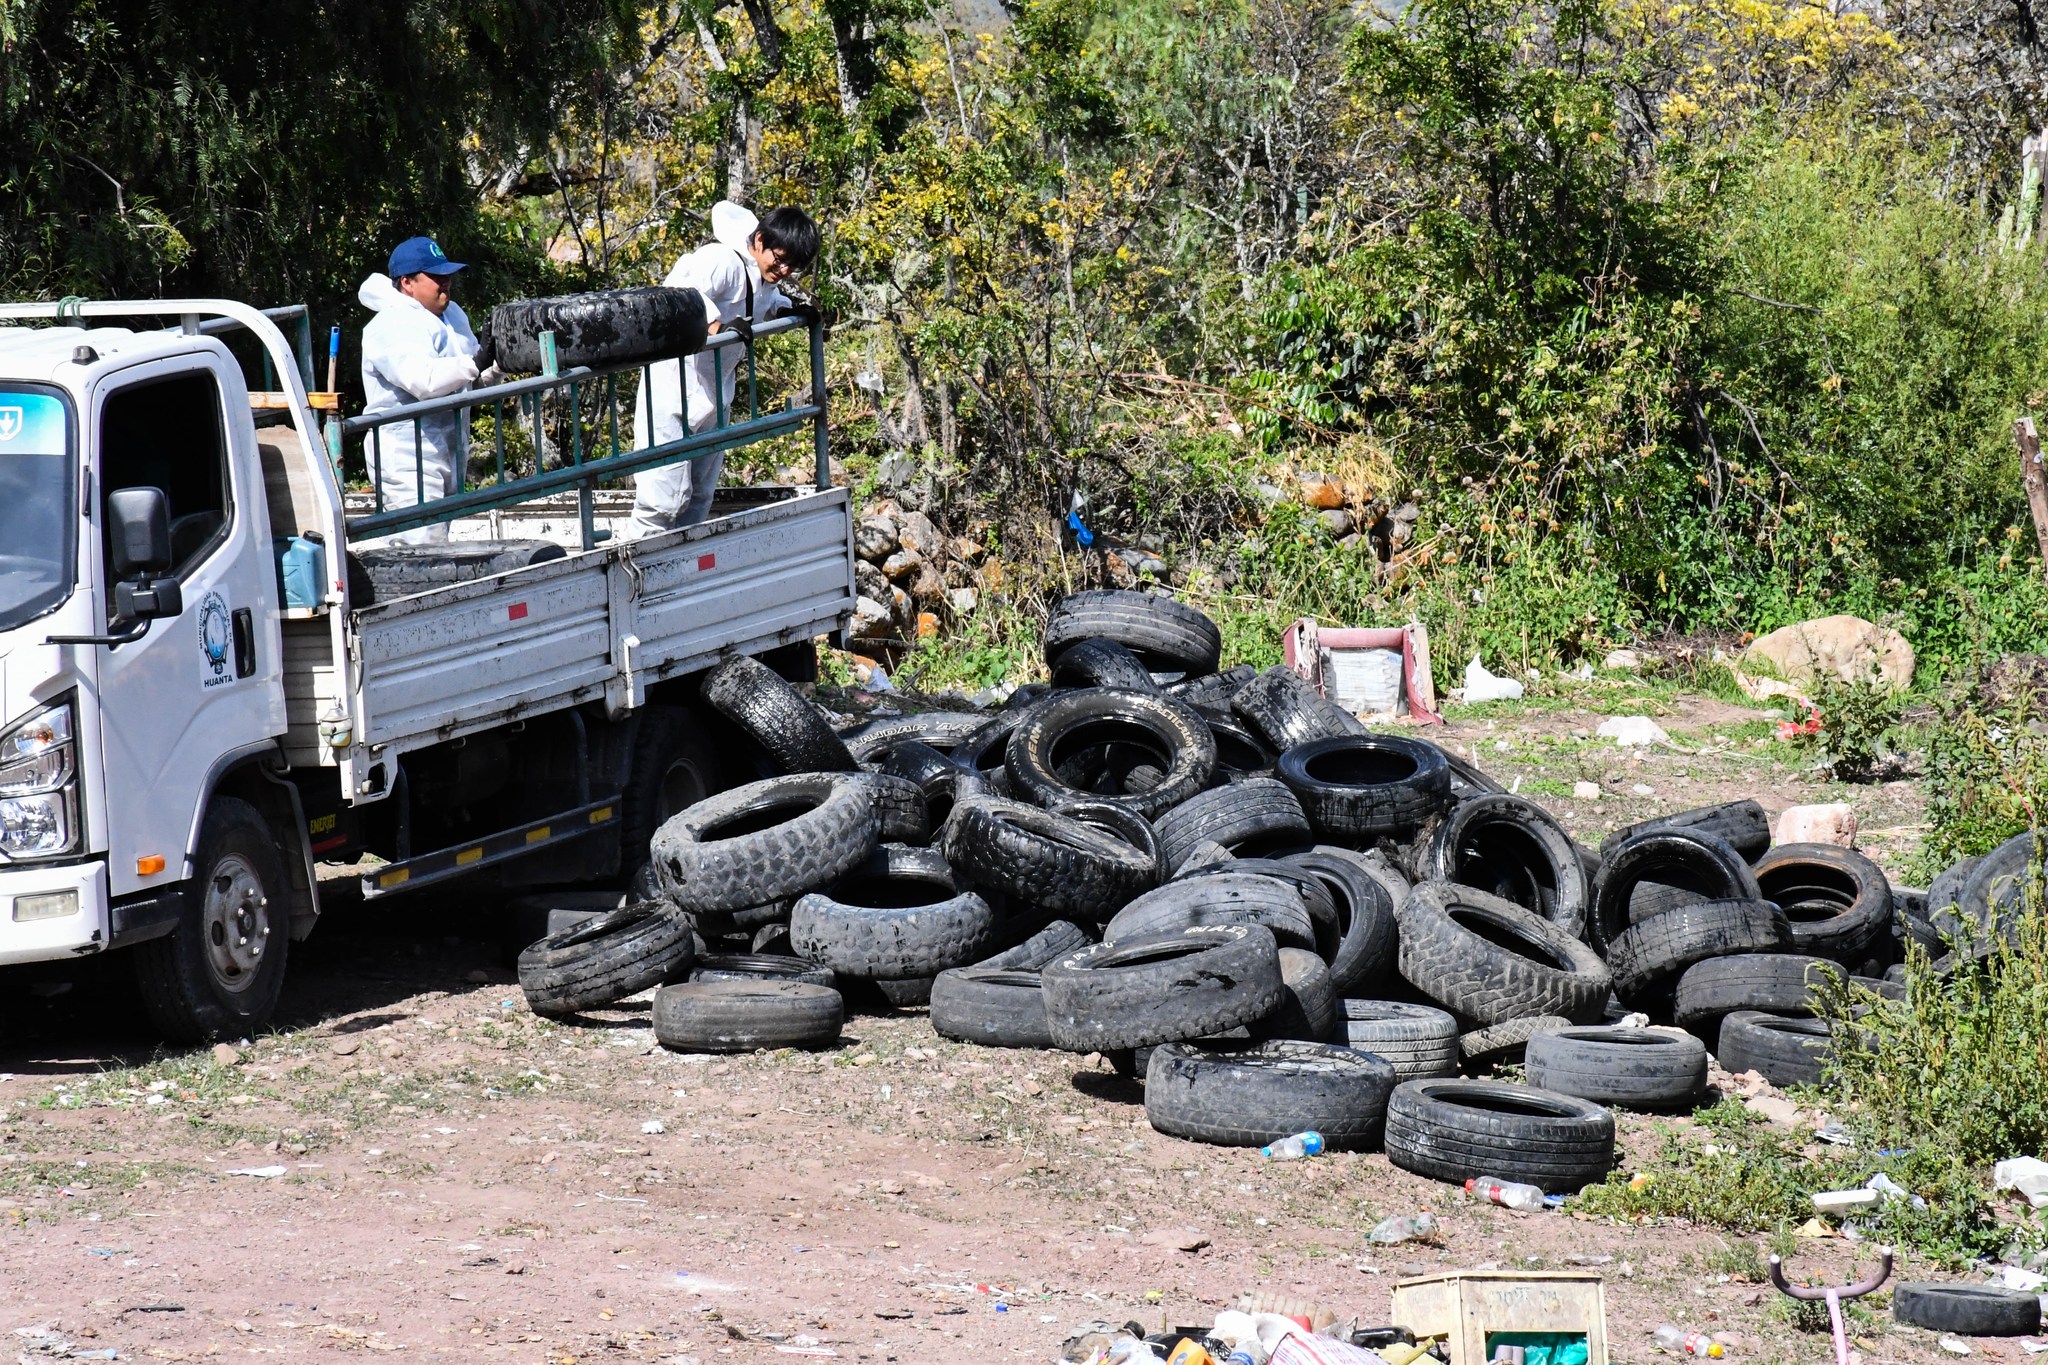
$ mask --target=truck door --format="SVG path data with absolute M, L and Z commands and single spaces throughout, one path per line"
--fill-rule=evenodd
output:
M 225 356 L 208 353 L 138 365 L 97 390 L 90 419 L 98 458 L 93 517 L 104 533 L 107 494 L 140 485 L 164 490 L 171 518 L 173 573 L 182 583 L 183 614 L 155 622 L 140 641 L 99 648 L 99 699 L 106 769 L 111 890 L 114 896 L 176 882 L 184 876 L 184 856 L 208 783 L 223 759 L 252 750 L 285 730 L 276 582 L 267 513 L 244 384 Z M 110 576 L 103 535 L 98 575 L 103 612 L 113 609 Z M 145 872 L 148 860 L 161 857 L 161 871 Z

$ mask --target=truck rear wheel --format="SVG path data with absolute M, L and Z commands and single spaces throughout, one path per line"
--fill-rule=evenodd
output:
M 197 875 L 183 889 L 185 904 L 175 931 L 134 948 L 135 977 L 143 1007 L 158 1031 L 170 1042 L 197 1043 L 248 1035 L 268 1021 L 281 995 L 288 944 L 286 878 L 274 836 L 254 806 L 234 797 L 214 797 L 202 825 L 195 865 Z

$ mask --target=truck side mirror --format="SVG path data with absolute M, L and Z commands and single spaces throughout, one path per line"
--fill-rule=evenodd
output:
M 168 571 L 172 562 L 170 523 L 167 500 L 162 490 L 152 487 L 133 487 L 110 491 L 107 496 L 106 532 L 113 576 L 123 581 Z

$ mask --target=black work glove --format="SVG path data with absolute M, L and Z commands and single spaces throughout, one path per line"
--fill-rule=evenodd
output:
M 754 338 L 753 326 L 750 318 L 740 317 L 724 325 L 723 330 L 738 336 L 745 342 L 751 342 Z
M 494 331 L 487 327 L 486 331 L 478 340 L 478 345 L 474 358 L 480 372 L 491 368 L 496 364 L 495 355 L 496 344 Z

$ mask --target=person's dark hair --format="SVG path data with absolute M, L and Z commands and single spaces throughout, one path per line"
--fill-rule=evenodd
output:
M 801 270 L 807 268 L 814 262 L 820 246 L 821 234 L 817 225 L 803 209 L 783 205 L 772 210 L 760 219 L 757 231 L 758 242 L 764 249 L 779 252 L 783 261 L 793 269 Z

